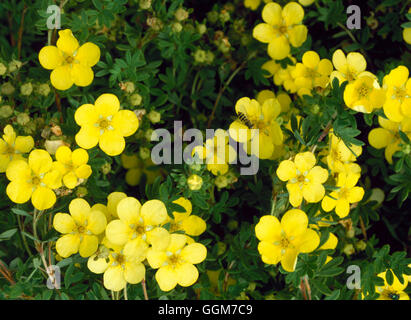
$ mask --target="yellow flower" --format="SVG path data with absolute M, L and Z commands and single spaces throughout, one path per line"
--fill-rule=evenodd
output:
M 328 171 L 319 166 L 315 166 L 316 159 L 313 153 L 309 152 L 296 154 L 294 161 L 289 160 L 285 160 L 281 162 L 276 172 L 280 180 L 284 181 L 288 181 L 287 185 L 287 189 L 289 193 L 289 202 L 295 207 L 299 206 L 304 198 L 308 203 L 313 203 L 321 201 L 325 194 L 325 190 L 322 184 L 328 179 Z
M 411 44 L 411 28 L 404 28 L 403 33 L 403 37 L 404 41 L 408 44 Z
M 112 220 L 119 217 L 118 215 L 117 208 L 118 203 L 123 199 L 127 197 L 127 195 L 125 193 L 121 192 L 111 192 L 107 197 L 107 210 L 110 217 L 107 221 Z
M 22 155 L 31 151 L 34 146 L 34 139 L 30 136 L 17 136 L 12 126 L 10 125 L 5 125 L 3 139 L 0 138 L 0 173 L 6 172 L 7 167 L 12 160 L 22 160 L 24 159 Z
M 389 120 L 398 122 L 402 121 L 406 117 L 411 118 L 411 81 L 409 77 L 409 71 L 407 67 L 403 66 L 400 66 L 390 71 L 391 72 L 383 78 L 383 87 L 386 91 L 386 97 L 383 107 L 384 113 Z
M 149 200 L 142 206 L 136 198 L 130 197 L 126 197 L 119 201 L 117 205 L 117 212 L 119 219 L 113 220 L 107 225 L 106 232 L 106 238 L 115 245 L 124 246 L 123 252 L 127 255 L 131 255 L 140 257 L 144 260 L 149 244 L 156 248 L 163 249 L 167 247 L 170 239 L 170 235 L 166 229 L 159 226 L 164 224 L 168 218 L 167 210 L 163 202 L 159 200 Z
M 104 273 L 103 278 L 104 287 L 109 290 L 118 291 L 124 289 L 127 283 L 136 284 L 142 281 L 145 277 L 145 268 L 142 262 L 142 256 L 134 256 L 129 253 L 125 254 L 123 251 L 123 246 L 118 246 L 111 243 L 105 237 L 97 252 L 88 259 L 88 268 L 94 273 L 99 274 Z
M 300 89 L 305 89 L 311 91 L 313 88 L 318 87 L 324 88 L 328 85 L 331 72 L 333 71 L 333 66 L 330 60 L 326 59 L 321 59 L 317 53 L 313 51 L 308 51 L 304 53 L 302 59 L 302 63 L 297 63 L 296 68 L 294 72 L 295 82 L 297 87 L 300 88 L 298 92 L 300 97 L 305 90 Z
M 244 0 L 244 7 L 248 8 L 254 11 L 258 8 L 261 3 L 261 0 Z M 262 0 L 265 2 L 263 3 L 268 3 L 272 1 L 273 0 Z
M 331 192 L 329 196 L 327 195 L 323 198 L 322 203 L 322 207 L 324 211 L 329 212 L 335 208 L 335 212 L 340 218 L 344 218 L 349 214 L 350 208 L 350 204 L 358 202 L 363 198 L 364 194 L 364 188 L 356 186 L 357 182 L 360 177 L 360 174 L 354 173 L 339 173 L 338 176 L 336 186 L 340 188 L 335 191 Z
M 91 175 L 92 171 L 91 167 L 87 164 L 89 157 L 87 151 L 81 148 L 71 151 L 69 147 L 65 146 L 62 146 L 57 149 L 56 154 L 56 160 L 58 161 L 53 163 L 54 167 L 61 172 L 63 179 L 63 183 L 67 188 L 72 189 L 76 187 L 80 183 L 79 179 L 87 179 Z
M 332 59 L 333 64 L 336 70 L 332 72 L 330 78 L 330 82 L 332 83 L 334 78 L 338 78 L 340 84 L 345 81 L 352 82 L 358 78 L 365 75 L 370 77 L 377 78 L 371 73 L 366 71 L 367 64 L 365 59 L 361 53 L 355 52 L 350 52 L 346 57 L 343 50 L 339 49 L 334 52 Z
M 386 272 L 383 272 L 377 275 L 384 280 L 384 286 L 376 286 L 375 289 L 376 292 L 380 294 L 377 300 L 410 300 L 409 296 L 404 291 L 408 284 L 408 278 L 403 274 L 404 281 L 402 284 L 393 272 L 393 282 L 390 286 L 386 279 Z
M 385 99 L 385 95 L 384 91 L 380 87 L 377 80 L 373 77 L 366 75 L 364 75 L 355 80 L 347 85 L 344 91 L 344 102 L 349 108 L 359 112 L 366 113 L 371 113 L 374 109 L 382 107 Z
M 151 267 L 155 269 L 158 269 L 155 275 L 156 280 L 159 286 L 162 291 L 169 291 L 175 288 L 177 284 L 181 286 L 186 287 L 193 285 L 197 280 L 199 275 L 198 271 L 194 264 L 198 264 L 205 260 L 207 254 L 207 250 L 205 246 L 199 243 L 195 243 L 187 244 L 187 236 L 180 234 L 171 234 L 170 238 L 170 242 L 167 248 L 161 251 L 150 248 L 147 254 L 147 260 Z
M 276 95 L 273 91 L 269 90 L 262 90 L 257 94 L 256 99 L 260 104 L 261 105 L 263 105 L 265 101 L 269 99 L 276 98 L 280 104 L 281 108 L 281 113 L 286 112 L 290 110 L 290 106 L 292 101 L 289 95 L 285 92 L 280 92 Z
M 6 173 L 7 178 L 11 181 L 8 185 L 6 190 L 7 194 L 12 201 L 16 203 L 24 203 L 31 199 L 31 201 L 34 207 L 39 210 L 43 210 L 51 208 L 56 203 L 56 196 L 52 189 L 56 189 L 61 187 L 61 173 L 57 170 L 53 169 L 52 159 L 48 152 L 44 150 L 35 149 L 29 154 L 28 161 L 22 160 L 14 160 L 10 162 L 7 168 Z
M 170 223 L 169 233 L 173 233 L 177 231 L 184 231 L 186 235 L 193 236 L 198 236 L 202 234 L 206 229 L 206 224 L 204 220 L 196 215 L 192 215 L 192 205 L 190 201 L 183 196 L 172 202 L 182 206 L 185 210 L 185 212 L 178 212 L 174 211 L 173 213 L 174 219 L 168 218 L 170 219 L 166 222 Z
M 349 164 L 355 161 L 357 157 L 361 155 L 362 151 L 362 147 L 355 145 L 351 145 L 349 149 L 346 145 L 342 139 L 334 135 L 332 131 L 330 131 L 329 136 L 330 145 L 329 149 L 329 153 L 326 158 L 328 167 L 332 172 L 345 172 L 346 168 L 345 164 Z
M 59 37 L 56 43 L 56 46 L 46 46 L 41 49 L 39 53 L 39 61 L 43 68 L 50 70 L 53 70 L 50 75 L 51 84 L 57 89 L 62 90 L 67 90 L 74 84 L 78 86 L 87 86 L 92 83 L 94 76 L 91 67 L 98 63 L 100 59 L 100 50 L 98 46 L 90 42 L 87 42 L 80 47 L 77 40 L 69 29 L 59 31 Z
M 252 154 L 262 159 L 268 159 L 273 155 L 276 146 L 281 146 L 283 139 L 283 134 L 279 124 L 275 121 L 281 110 L 281 105 L 277 99 L 266 99 L 262 106 L 257 100 L 244 97 L 237 101 L 235 108 L 238 118 L 229 126 L 229 134 L 234 140 L 243 143 L 250 143 L 250 147 Z
M 53 222 L 53 226 L 56 230 L 64 235 L 57 240 L 56 245 L 57 252 L 61 257 L 66 258 L 78 252 L 79 252 L 82 257 L 88 257 L 94 254 L 98 248 L 98 235 L 104 232 L 106 225 L 106 218 L 103 212 L 92 209 L 85 199 L 77 198 L 70 202 L 69 207 L 70 214 L 64 213 L 57 213 L 54 217 Z
M 237 155 L 234 148 L 229 144 L 229 135 L 225 130 L 221 129 L 217 129 L 215 133 L 213 138 L 207 139 L 204 146 L 198 146 L 193 149 L 193 153 L 197 153 L 200 159 L 206 159 L 207 169 L 215 175 L 222 175 L 228 172 L 229 167 L 228 163 L 235 161 Z
M 286 272 L 294 272 L 299 253 L 308 253 L 314 251 L 318 246 L 320 242 L 320 238 L 316 232 L 308 227 L 308 219 L 306 214 L 302 210 L 296 209 L 292 209 L 285 213 L 280 222 L 277 217 L 267 215 L 262 217 L 255 228 L 256 237 L 260 240 L 258 246 L 258 250 L 261 255 L 263 262 L 269 264 L 277 264 L 279 261 Z
M 132 186 L 136 186 L 140 183 L 142 175 L 146 175 L 146 184 L 152 184 L 157 176 L 161 176 L 161 171 L 159 167 L 154 164 L 150 158 L 143 160 L 139 158 L 137 154 L 128 155 L 122 152 L 121 157 L 121 161 L 124 168 L 128 169 L 125 176 L 126 183 Z
M 187 184 L 190 190 L 196 191 L 201 189 L 201 188 L 203 184 L 203 179 L 199 176 L 196 174 L 191 174 L 187 179 Z
M 282 7 L 276 3 L 270 3 L 266 4 L 262 11 L 262 18 L 265 23 L 258 24 L 253 30 L 253 37 L 259 41 L 264 43 L 268 43 L 268 55 L 275 60 L 281 60 L 287 57 L 290 52 L 290 44 L 294 47 L 300 47 L 306 40 L 308 31 L 306 26 L 301 24 L 304 17 L 304 9 L 297 2 L 291 2 Z
M 399 129 L 403 132 L 411 139 L 411 118 L 406 118 L 401 122 L 395 122 L 378 116 L 378 121 L 381 127 L 377 128 L 371 130 L 368 136 L 368 139 L 371 146 L 377 149 L 385 148 L 385 157 L 389 164 L 393 163 L 392 157 L 395 152 L 401 150 L 401 146 L 402 140 L 399 134 Z
M 88 104 L 84 104 L 78 108 L 75 114 L 75 121 L 81 128 L 75 137 L 77 144 L 84 149 L 88 149 L 92 148 L 98 144 L 101 149 L 107 154 L 111 156 L 119 155 L 125 149 L 125 142 L 124 138 L 135 133 L 139 126 L 139 121 L 135 113 L 129 110 L 119 110 L 120 106 L 120 102 L 116 96 L 112 94 L 102 94 L 97 99 L 94 105 Z

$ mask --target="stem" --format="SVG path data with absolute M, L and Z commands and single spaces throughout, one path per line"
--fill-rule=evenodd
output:
M 25 14 L 27 10 L 28 9 L 26 4 L 25 3 L 21 18 L 20 27 L 18 33 L 18 37 L 17 50 L 18 48 L 17 60 L 19 60 L 21 55 L 22 36 L 23 35 L 24 23 Z
M 367 241 L 367 235 L 365 225 L 363 220 L 361 216 L 359 218 L 360 223 L 360 227 L 362 231 L 363 236 L 365 241 Z
M 246 60 L 235 70 L 227 80 L 224 85 L 224 86 L 221 87 L 216 100 L 214 104 L 213 109 L 208 122 L 207 127 L 208 128 L 210 128 L 212 120 L 213 120 L 215 113 L 217 107 L 222 95 L 229 85 L 230 83 L 239 72 L 240 70 L 244 68 L 247 62 L 247 60 Z
M 332 119 L 330 119 L 322 133 L 318 139 L 316 144 L 311 148 L 311 152 L 314 153 L 319 143 L 327 136 L 329 132 L 332 127 L 333 120 L 334 120 L 337 115 L 337 113 L 335 112 L 332 117 Z
M 224 278 L 223 287 L 223 292 L 226 292 L 228 288 L 229 272 L 230 269 L 234 266 L 235 262 L 235 260 L 233 260 L 228 267 Z
M 145 279 L 143 279 L 142 282 L 141 281 L 143 291 L 144 297 L 145 300 L 149 300 L 147 292 L 146 283 Z
M 24 232 L 24 226 L 20 220 L 20 216 L 17 216 L 18 225 L 21 232 L 20 232 L 23 242 L 24 246 L 30 257 L 33 255 L 28 245 L 27 240 L 23 232 Z
M 58 110 L 60 114 L 60 123 L 63 123 L 64 119 L 63 121 L 63 115 L 62 110 L 60 97 L 57 91 L 55 89 L 55 100 L 57 107 Z
M 127 289 L 127 283 L 126 286 L 124 288 L 124 300 L 128 300 Z

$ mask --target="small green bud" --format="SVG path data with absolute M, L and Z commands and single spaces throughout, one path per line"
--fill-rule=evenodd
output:
M 229 230 L 229 231 L 233 231 L 238 229 L 238 221 L 231 219 L 230 221 L 229 219 L 227 226 Z
M 88 193 L 88 192 L 87 188 L 83 186 L 79 186 L 76 191 L 76 193 L 77 197 L 81 198 L 87 195 Z
M 176 22 L 174 23 L 173 23 L 171 27 L 172 27 L 172 31 L 175 33 L 178 33 L 182 31 L 183 27 L 181 24 L 182 23 Z
M 211 11 L 207 13 L 207 18 L 210 23 L 214 24 L 218 20 L 219 16 L 218 12 L 216 11 Z
M 154 131 L 154 130 L 150 128 L 146 130 L 144 134 L 145 139 L 149 141 L 151 141 L 151 137 Z
M 355 230 L 353 228 L 349 228 L 351 229 L 347 230 L 346 235 L 348 238 L 353 238 L 355 235 Z
M 105 175 L 109 174 L 111 171 L 111 164 L 107 162 L 103 164 L 100 169 L 101 169 L 102 173 Z
M 120 83 L 120 88 L 127 93 L 129 93 L 130 94 L 134 92 L 135 88 L 135 87 L 134 83 L 133 83 L 129 81 L 122 83 Z
M 9 82 L 5 82 L 5 84 L 4 82 L 1 88 L 1 93 L 5 95 L 12 95 L 14 93 L 15 89 L 13 85 Z
M 187 12 L 184 8 L 180 8 L 178 9 L 177 9 L 174 15 L 178 22 L 179 21 L 183 21 L 187 19 L 189 15 L 188 10 Z
M 344 253 L 349 256 L 350 255 L 354 254 L 355 253 L 355 249 L 353 245 L 351 244 L 346 244 L 343 250 Z
M 197 32 L 201 35 L 203 35 L 207 30 L 207 28 L 205 24 L 198 24 L 197 27 Z
M 48 95 L 50 92 L 50 87 L 47 83 L 43 83 L 38 86 L 37 91 L 40 95 L 44 96 L 48 96 Z
M 218 242 L 217 243 L 217 255 L 219 256 L 223 254 L 224 254 L 224 251 L 225 253 L 227 247 L 226 243 L 220 241 Z
M 8 67 L 10 72 L 13 72 L 17 70 L 22 66 L 22 62 L 17 60 L 13 60 L 9 63 Z
M 211 51 L 207 51 L 206 54 L 206 63 L 208 64 L 212 64 L 214 60 L 215 56 L 213 52 Z
M 0 117 L 3 118 L 8 118 L 13 115 L 13 110 L 11 106 L 9 105 L 4 105 L 0 107 Z
M 139 5 L 140 9 L 145 10 L 149 9 L 151 6 L 151 2 L 153 1 L 149 0 L 140 0 L 139 3 Z
M 21 94 L 25 96 L 29 96 L 32 92 L 33 91 L 33 87 L 31 83 L 29 82 L 30 83 L 26 83 L 21 86 L 20 89 Z
M 160 113 L 156 111 L 152 110 L 152 112 L 151 110 L 147 116 L 150 121 L 154 124 L 160 122 L 161 118 L 161 113 Z
M 2 63 L 0 63 L 0 75 L 4 75 L 6 73 L 7 69 L 7 67 Z
M 22 126 L 25 126 L 29 121 L 30 123 L 30 118 L 28 114 L 24 113 L 20 113 L 19 115 L 18 113 L 17 120 L 16 118 L 18 124 Z
M 358 241 L 356 244 L 356 248 L 361 251 L 365 250 L 367 246 L 366 242 L 362 240 Z
M 141 104 L 142 100 L 142 96 L 140 94 L 136 93 L 133 94 L 129 97 L 130 103 L 132 106 L 139 106 Z
M 219 19 L 223 24 L 229 21 L 230 19 L 230 13 L 228 11 L 224 10 L 223 9 L 219 15 Z
M 224 188 L 228 186 L 228 180 L 226 176 L 224 175 L 221 175 L 217 176 L 214 182 L 216 186 L 220 189 Z
M 194 54 L 194 58 L 195 62 L 200 64 L 206 62 L 207 60 L 207 55 L 206 51 L 205 51 L 201 49 L 197 49 Z
M 145 160 L 149 158 L 151 154 L 150 149 L 149 149 L 145 147 L 141 147 L 139 151 L 140 158 L 143 160 Z

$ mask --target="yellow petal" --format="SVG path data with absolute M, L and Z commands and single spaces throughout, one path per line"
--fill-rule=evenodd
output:
M 82 104 L 76 111 L 74 116 L 76 122 L 79 126 L 83 126 L 89 124 L 89 125 L 93 125 L 97 122 L 98 118 L 98 115 L 96 111 L 94 106 L 91 104 Z
M 50 155 L 47 151 L 38 149 L 34 149 L 30 154 L 28 159 L 28 163 L 33 172 L 38 176 L 47 172 L 51 170 L 52 166 L 52 159 Z
M 139 262 L 130 261 L 127 261 L 124 271 L 124 277 L 127 282 L 131 284 L 136 284 L 141 282 L 145 277 L 145 268 L 143 264 Z
M 270 264 L 277 264 L 281 259 L 281 247 L 278 245 L 274 245 L 273 243 L 265 241 L 261 241 L 258 245 L 258 250 L 262 257 L 262 261 L 265 263 Z
M 292 26 L 290 25 L 301 23 L 304 17 L 304 10 L 301 5 L 295 2 L 291 2 L 287 4 L 286 4 L 283 9 L 282 14 L 283 17 L 287 26 Z
M 57 231 L 61 233 L 66 234 L 70 233 L 74 231 L 76 227 L 76 224 L 74 220 L 69 214 L 63 213 L 57 213 L 54 217 L 53 222 L 53 226 Z
M 304 211 L 297 209 L 291 209 L 285 213 L 281 220 L 281 226 L 284 232 L 286 233 L 287 237 L 293 237 L 297 238 L 304 234 L 307 228 L 308 224 L 308 220 L 307 216 Z
M 63 57 L 59 49 L 55 46 L 45 46 L 40 50 L 39 55 L 39 61 L 42 67 L 49 70 L 52 70 L 60 66 L 63 62 Z
M 100 258 L 96 255 L 91 255 L 93 256 L 90 256 L 87 262 L 87 265 L 88 269 L 94 273 L 99 274 L 104 273 L 107 269 L 109 265 L 105 258 Z
M 91 84 L 94 78 L 94 74 L 91 68 L 83 65 L 81 64 L 74 64 L 72 65 L 71 74 L 71 78 L 74 83 L 78 86 L 82 86 L 83 87 L 87 86 Z
M 297 169 L 302 173 L 308 171 L 312 168 L 313 168 L 316 162 L 316 158 L 312 152 L 304 152 L 296 155 L 294 161 Z
M 32 137 L 30 136 L 17 136 L 15 142 L 15 149 L 21 153 L 27 153 L 31 151 L 31 150 L 34 146 L 34 141 Z
M 346 217 L 349 213 L 350 209 L 350 206 L 348 200 L 344 199 L 339 199 L 338 201 L 337 199 L 335 211 L 337 215 L 341 218 L 342 218 Z
M 120 131 L 122 135 L 126 137 L 131 135 L 135 133 L 139 126 L 139 121 L 135 113 L 129 110 L 121 110 L 117 113 L 116 113 L 111 124 L 116 130 Z
M 330 233 L 329 236 L 328 240 L 318 249 L 323 250 L 325 250 L 329 249 L 334 250 L 336 247 L 338 243 L 338 238 L 332 233 Z
M 333 55 L 332 60 L 334 66 L 338 71 L 343 72 L 345 71 L 345 66 L 346 68 L 347 61 L 346 57 L 344 53 L 341 49 L 339 49 L 335 51 Z
M 185 232 L 187 234 L 191 236 L 198 236 L 202 234 L 206 229 L 206 225 L 205 221 L 201 218 L 197 216 L 193 215 L 191 215 L 182 221 L 182 228 Z
M 98 144 L 99 140 L 100 137 L 98 128 L 97 128 L 92 125 L 87 125 L 81 127 L 80 131 L 76 134 L 75 139 L 77 144 L 81 147 L 85 149 L 89 149 L 92 148 Z
M 112 215 L 114 217 L 118 217 L 117 208 L 118 203 L 123 199 L 127 197 L 127 196 L 125 193 L 121 192 L 113 192 L 109 194 L 107 198 L 108 199 L 107 204 L 107 208 L 111 216 Z
M 109 267 L 104 273 L 103 277 L 104 287 L 109 290 L 118 291 L 123 290 L 127 283 L 124 276 L 124 272 L 121 266 L 120 265 L 113 267 Z
M 303 196 L 306 201 L 310 203 L 314 203 L 318 202 L 322 200 L 325 194 L 325 190 L 322 184 L 316 183 L 314 182 L 304 186 L 303 189 Z
M 371 146 L 377 149 L 384 148 L 389 144 L 392 139 L 392 137 L 391 133 L 387 130 L 383 128 L 376 128 L 371 130 L 368 136 L 368 139 Z
M 59 90 L 66 90 L 68 89 L 73 85 L 73 81 L 71 77 L 71 70 L 69 66 L 70 65 L 63 65 L 56 68 L 51 72 L 50 77 L 51 82 L 54 87 Z
M 152 246 L 154 250 L 164 250 L 168 247 L 170 243 L 171 237 L 168 231 L 164 228 L 160 227 L 157 227 L 146 233 L 147 235 L 147 240 Z
M 98 115 L 102 115 L 104 117 L 111 116 L 109 115 L 114 116 L 118 111 L 120 107 L 120 103 L 117 97 L 113 94 L 107 94 L 107 93 L 99 96 L 96 100 L 94 106 L 95 104 L 96 110 Z
M 7 185 L 6 192 L 8 196 L 13 202 L 18 203 L 24 203 L 31 199 L 32 191 L 32 185 L 20 180 L 16 180 L 11 182 Z
M 281 35 L 281 36 L 273 38 L 271 38 L 271 40 L 268 45 L 267 50 L 268 55 L 273 59 L 276 60 L 281 60 L 285 58 L 289 55 L 290 51 L 290 47 L 288 39 L 285 36 Z M 300 39 L 296 39 L 299 38 L 294 36 L 296 40 L 300 40 Z
M 97 236 L 87 235 L 83 235 L 83 239 L 81 241 L 79 248 L 79 252 L 80 256 L 85 257 L 83 258 L 89 257 L 95 253 L 97 251 L 98 247 L 98 238 Z
M 31 178 L 31 174 L 32 174 L 31 170 L 28 164 L 25 160 L 14 160 L 9 163 L 7 168 L 6 173 L 7 178 L 11 181 L 17 180 L 21 180 L 25 181 Z
M 55 204 L 56 200 L 56 196 L 54 192 L 50 189 L 45 187 L 38 187 L 33 193 L 31 199 L 33 205 L 36 209 L 41 210 L 45 210 L 50 208 Z
M 135 224 L 139 223 L 140 216 L 141 204 L 136 198 L 132 197 L 125 197 L 127 198 L 123 198 L 117 202 L 117 212 L 118 216 L 124 223 L 128 225 L 131 224 Z
M 72 235 L 74 234 L 66 234 L 58 239 L 56 243 L 56 250 L 59 255 L 64 258 L 66 258 L 78 252 L 80 244 L 80 238 L 78 234 Z
M 52 189 L 56 189 L 62 186 L 62 175 L 60 171 L 55 169 L 53 169 L 45 174 L 44 178 L 42 179 L 42 183 L 44 183 L 46 187 Z
M 282 22 L 282 9 L 281 7 L 278 3 L 272 2 L 265 5 L 262 11 L 262 19 L 268 24 L 274 26 L 280 25 Z
M 147 261 L 152 268 L 156 269 L 162 266 L 167 259 L 167 256 L 165 251 L 157 251 L 150 248 L 147 252 Z
M 159 286 L 162 291 L 169 291 L 173 289 L 174 289 L 177 284 L 177 276 L 174 271 L 171 267 L 162 267 L 160 268 L 159 268 L 155 275 L 155 278 Z
M 193 243 L 188 245 L 183 248 L 180 254 L 181 258 L 185 261 L 190 263 L 191 264 L 196 264 L 200 263 L 206 259 L 207 251 L 206 247 L 202 244 L 198 243 Z
M 92 174 L 92 170 L 90 166 L 85 164 L 86 165 L 80 165 L 75 171 L 75 173 L 77 177 L 82 179 L 86 179 Z
M 59 37 L 56 43 L 56 46 L 67 55 L 72 56 L 74 52 L 78 49 L 79 45 L 79 44 L 77 40 L 73 35 L 71 31 L 72 30 L 67 29 L 59 31 Z
M 288 272 L 293 272 L 297 263 L 298 252 L 297 250 L 288 248 L 285 253 L 281 260 L 281 264 L 284 270 Z
M 326 196 L 323 199 L 321 204 L 324 211 L 329 212 L 335 208 L 336 204 L 336 200 L 330 197 Z
M 183 248 L 187 242 L 187 239 L 188 237 L 182 234 L 171 234 L 169 244 L 167 248 L 167 251 L 174 253 L 175 253 Z
M 281 238 L 281 225 L 279 221 L 276 217 L 270 215 L 266 215 L 262 217 L 261 217 L 255 228 L 256 237 L 261 241 L 274 242 Z
M 317 184 L 321 184 L 326 182 L 328 178 L 328 170 L 325 169 L 319 166 L 314 166 L 309 172 L 306 177 L 310 180 L 309 181 Z
M 314 251 L 318 246 L 320 242 L 320 238 L 317 233 L 317 232 L 311 229 L 306 229 L 306 230 L 301 237 L 299 237 L 296 241 L 296 245 L 298 248 L 299 252 L 308 253 Z
M 175 273 L 177 277 L 177 281 L 180 286 L 187 287 L 193 285 L 197 280 L 199 275 L 198 271 L 196 267 L 189 263 L 185 263 L 185 264 L 178 265 L 175 269 Z
M 120 220 L 114 220 L 109 223 L 108 224 L 106 228 L 106 236 L 108 240 L 114 244 L 119 245 L 123 245 L 128 241 L 129 237 L 129 230 L 130 230 L 126 224 Z
M 279 179 L 283 181 L 287 181 L 292 179 L 296 177 L 296 173 L 297 169 L 295 164 L 293 161 L 289 160 L 285 160 L 281 162 L 276 172 Z
M 66 187 L 70 189 L 74 189 L 77 185 L 78 181 L 78 179 L 75 173 L 74 172 L 70 172 L 63 176 L 63 182 Z
M 289 200 L 291 204 L 293 207 L 297 207 L 300 206 L 301 203 L 303 198 L 303 193 L 301 189 L 300 188 L 298 183 L 287 183 L 287 185 L 286 186 L 289 193 Z
M 88 219 L 87 230 L 91 231 L 94 235 L 98 235 L 105 231 L 106 226 L 107 224 L 107 220 L 105 215 L 103 212 L 96 210 L 91 210 L 91 211 L 88 216 Z
M 148 245 L 144 240 L 140 238 L 136 238 L 126 243 L 123 250 L 124 255 L 131 259 L 131 257 L 133 261 L 140 262 L 146 259 L 148 249 Z
M 307 67 L 311 69 L 316 69 L 320 61 L 320 58 L 318 54 L 314 51 L 308 51 L 306 52 L 305 52 L 302 58 L 302 63 Z
M 86 42 L 79 48 L 75 57 L 76 60 L 80 61 L 81 64 L 88 67 L 91 67 L 98 63 L 100 59 L 100 48 L 96 45 L 95 44 L 90 42 Z
M 274 28 L 270 25 L 266 23 L 261 23 L 257 25 L 256 25 L 253 30 L 253 37 L 259 41 L 265 43 L 269 43 L 276 36 Z
M 71 201 L 69 205 L 69 211 L 71 215 L 77 224 L 82 225 L 84 225 L 84 221 L 88 218 L 90 210 L 90 206 L 87 201 L 81 198 L 76 198 Z
M 72 153 L 69 147 L 63 145 L 58 148 L 55 155 L 56 156 L 56 160 L 64 164 L 71 164 L 72 158 Z
M 121 154 L 125 147 L 125 142 L 124 137 L 120 135 L 118 131 L 105 131 L 101 136 L 99 141 L 99 145 L 102 151 L 103 150 L 107 155 L 111 156 L 115 156 Z
M 293 47 L 299 47 L 305 42 L 307 38 L 308 30 L 306 26 L 304 25 L 298 25 L 293 27 L 288 31 L 289 39 L 290 42 Z
M 146 225 L 158 225 L 162 224 L 166 221 L 168 217 L 167 210 L 163 202 L 159 200 L 148 200 L 141 208 L 141 214 L 143 217 L 144 221 Z
M 366 61 L 362 54 L 355 52 L 351 52 L 347 54 L 347 59 L 346 57 L 347 62 L 350 67 L 350 68 L 354 69 L 357 74 L 362 72 L 365 71 L 366 67 Z

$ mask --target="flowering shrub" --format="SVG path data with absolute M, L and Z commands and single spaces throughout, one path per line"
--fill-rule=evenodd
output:
M 347 9 L 342 0 L 258 1 L 125 0 L 19 1 L 4 0 L 0 4 L 2 27 L 0 62 L 0 165 L 0 299 L 206 299 L 409 300 L 411 267 L 409 252 L 411 188 L 411 45 L 411 9 L 406 0 L 361 1 L 360 29 L 349 27 Z

